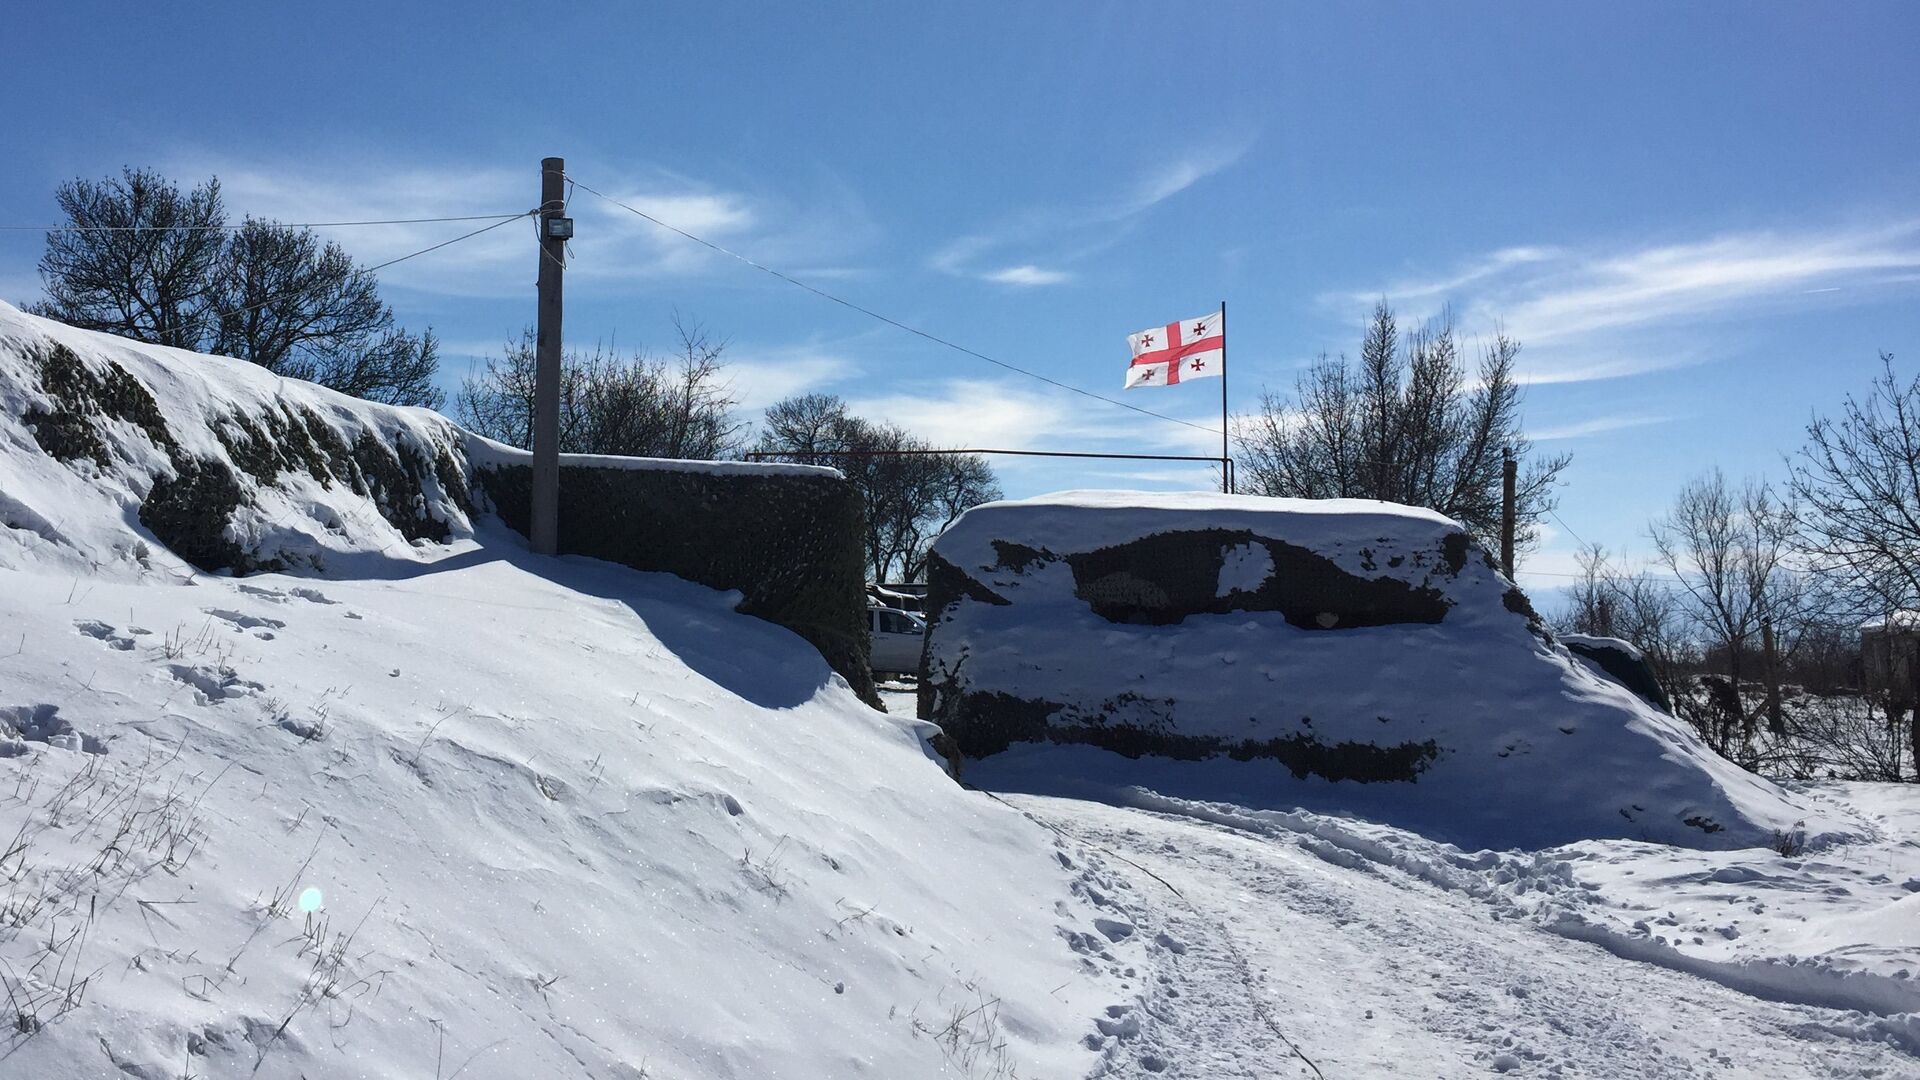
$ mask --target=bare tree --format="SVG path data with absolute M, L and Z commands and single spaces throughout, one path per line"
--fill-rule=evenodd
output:
M 1403 335 L 1384 301 L 1374 310 L 1357 363 L 1323 356 L 1298 379 L 1291 402 L 1268 391 L 1258 412 L 1241 424 L 1243 486 L 1253 493 L 1310 498 L 1370 498 L 1428 507 L 1458 519 L 1485 545 L 1497 543 L 1501 516 L 1503 451 L 1510 451 L 1523 465 L 1517 490 L 1517 542 L 1523 549 L 1536 541 L 1539 521 L 1553 508 L 1552 487 L 1571 459 L 1566 454 L 1537 458 L 1520 425 L 1522 394 L 1515 369 L 1520 344 L 1500 334 L 1483 351 L 1472 383 L 1449 322 Z
M 54 195 L 70 229 L 49 232 L 39 268 L 47 298 L 33 307 L 36 313 L 80 327 L 104 331 L 156 344 L 195 350 L 205 337 L 203 323 L 212 309 L 225 241 L 222 231 L 225 219 L 217 178 L 183 194 L 173 182 L 150 170 L 125 168 L 119 178 L 109 177 L 97 183 L 78 178 L 61 184 Z
M 1671 582 L 1645 573 L 1626 573 L 1615 566 L 1602 546 L 1595 544 L 1583 548 L 1577 557 L 1582 573 L 1567 595 L 1568 605 L 1558 624 L 1563 631 L 1623 639 L 1638 648 L 1677 716 L 1689 721 L 1711 742 L 1717 738 L 1719 728 L 1708 721 L 1692 691 L 1691 680 L 1700 665 L 1701 653 L 1695 642 L 1695 629 Z
M 723 356 L 728 344 L 675 317 L 678 347 L 671 359 L 640 351 L 623 360 L 606 347 L 597 344 L 592 352 L 568 351 L 562 358 L 559 448 L 562 452 L 706 460 L 728 457 L 740 448 L 743 431 L 733 412 L 736 402 L 724 377 Z M 531 446 L 536 360 L 534 333 L 529 327 L 478 375 L 465 378 L 455 397 L 456 418 L 471 431 L 515 446 Z
M 430 330 L 416 336 L 397 327 L 393 310 L 378 296 L 377 281 L 336 244 L 323 243 L 310 231 L 249 218 L 229 235 L 216 178 L 183 195 L 172 182 L 150 171 L 129 169 L 98 183 L 77 179 L 61 186 L 55 195 L 71 228 L 51 231 L 39 266 L 47 296 L 36 312 L 75 325 L 178 348 L 221 353 L 363 398 L 394 404 L 439 407 L 445 395 L 432 382 L 438 366 L 437 341 Z
M 1821 568 L 1864 596 L 1870 606 L 1896 611 L 1920 607 L 1920 378 L 1903 382 L 1896 375 L 1891 354 L 1881 354 L 1882 368 L 1864 399 L 1848 396 L 1838 418 L 1816 417 L 1807 425 L 1807 440 L 1791 464 L 1790 490 L 1800 506 L 1801 537 Z
M 1736 491 L 1717 468 L 1682 487 L 1668 516 L 1653 523 L 1649 532 L 1662 563 L 1677 581 L 1684 607 L 1716 647 L 1724 651 L 1733 693 L 1729 704 L 1743 744 L 1751 744 L 1754 720 L 1739 694 L 1744 656 L 1758 642 L 1764 621 L 1786 624 L 1801 616 L 1807 596 L 1805 580 L 1791 565 L 1796 514 L 1792 502 L 1782 503 L 1766 482 L 1749 480 Z M 1733 732 L 1717 732 L 1716 746 L 1731 746 Z
M 1693 628 L 1673 584 L 1647 574 L 1610 574 L 1608 578 L 1613 596 L 1617 635 L 1638 647 L 1675 710 L 1684 709 L 1683 701 L 1692 702 L 1689 682 L 1700 661 L 1700 653 L 1694 641 Z
M 1790 488 L 1800 503 L 1800 534 L 1817 568 L 1843 592 L 1856 616 L 1869 612 L 1892 618 L 1920 606 L 1920 378 L 1902 381 L 1895 372 L 1892 354 L 1881 353 L 1881 369 L 1863 399 L 1849 394 L 1837 418 L 1817 416 L 1807 426 L 1807 440 L 1791 463 Z M 1920 769 L 1920 713 L 1918 709 L 1908 730 L 1913 760 Z M 1888 728 L 1899 728 L 1904 710 L 1887 705 Z
M 348 394 L 385 403 L 438 408 L 445 395 L 432 381 L 438 367 L 437 340 L 430 329 L 417 337 L 396 327 L 392 309 L 379 296 L 376 280 L 335 243 L 322 243 L 312 232 L 249 218 L 227 243 L 215 295 L 219 313 L 210 351 L 250 361 L 276 373 L 317 383 Z
M 968 508 L 1000 497 L 1000 489 L 990 466 L 978 455 L 916 453 L 934 448 L 897 426 L 870 421 L 850 414 L 842 400 L 831 395 L 811 394 L 786 399 L 768 408 L 756 449 L 799 463 L 829 465 L 841 469 L 862 493 L 866 508 L 866 545 L 869 570 L 876 581 L 920 579 L 932 541 Z M 916 451 L 898 456 L 884 451 Z
M 1581 574 L 1567 592 L 1567 611 L 1560 621 L 1560 628 L 1568 632 L 1605 637 L 1623 637 L 1620 614 L 1619 583 L 1610 571 L 1604 546 L 1591 544 L 1580 549 L 1576 555 Z

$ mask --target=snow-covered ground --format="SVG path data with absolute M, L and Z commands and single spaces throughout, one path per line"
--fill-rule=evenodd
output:
M 1551 1077 L 1920 1077 L 1920 926 L 1910 902 L 1920 881 L 1920 786 L 1828 784 L 1803 790 L 1871 839 L 1797 858 L 1766 850 L 1708 851 L 1602 840 L 1533 852 L 1465 852 L 1414 833 L 1356 819 L 1188 802 L 1137 789 L 1087 799 L 1035 793 L 1001 795 L 1053 831 L 1081 876 L 1079 889 L 1107 912 L 1107 940 L 1088 943 L 1096 964 L 1139 975 L 1133 998 L 1113 1019 L 1098 1076 L 1255 1077 L 1313 1075 L 1289 1041 L 1327 1077 L 1508 1075 Z M 889 707 L 911 699 L 892 688 Z
M 1063 933 L 1093 931 L 1099 911 L 1077 897 L 1046 836 L 1006 809 L 960 791 L 923 751 L 916 724 L 869 710 L 791 633 L 731 612 L 729 595 L 587 561 L 532 559 L 495 534 L 390 580 L 202 579 L 192 586 L 123 584 L 70 575 L 0 572 L 0 713 L 40 740 L 0 745 L 0 966 L 12 1000 L 0 1076 L 370 1076 L 516 1076 L 982 1076 L 1002 1056 L 1025 1076 L 1078 1076 L 1094 1054 L 1080 1042 L 1123 992 L 1115 980 L 1085 977 Z
M 740 597 L 589 560 L 532 557 L 517 536 L 429 484 L 425 509 L 448 526 L 448 542 L 409 542 L 370 495 L 302 470 L 256 484 L 229 531 L 255 553 L 284 556 L 307 576 L 201 574 L 165 549 L 137 517 L 154 479 L 173 467 L 142 426 L 89 411 L 101 453 L 65 462 L 47 455 L 27 413 L 47 403 L 35 357 L 60 342 L 97 378 L 140 383 L 179 447 L 214 462 L 233 460 L 214 426 L 293 408 L 347 444 L 362 437 L 457 447 L 459 432 L 433 413 L 377 407 L 238 364 L 71 330 L 0 306 L 0 1008 L 0 1077 L 619 1077 L 688 1078 L 1081 1076 L 1099 1056 L 1085 1041 L 1125 991 L 1117 977 L 1083 971 L 1069 936 L 1094 933 L 1099 910 L 1078 895 L 1048 836 L 1012 810 L 958 789 L 924 746 L 925 724 L 867 708 L 797 635 L 732 610 Z
M 1009 782 L 994 796 L 953 785 L 897 688 L 891 716 L 866 708 L 794 634 L 734 612 L 736 596 L 584 559 L 538 558 L 490 518 L 436 498 L 451 539 L 409 543 L 363 494 L 293 476 L 240 524 L 263 549 L 305 555 L 306 575 L 207 576 L 156 547 L 135 513 L 160 459 L 128 424 L 105 421 L 110 460 L 70 467 L 43 455 L 22 421 L 26 367 L 4 347 L 45 333 L 150 385 L 181 440 L 216 458 L 227 451 L 193 426 L 290 399 L 340 430 L 445 443 L 451 429 L 430 414 L 384 410 L 219 362 L 62 330 L 0 306 L 0 948 L 0 1079 L 327 1077 L 969 1078 L 1390 1076 L 1920 1077 L 1914 897 L 1920 894 L 1920 790 L 1830 783 L 1793 792 L 1848 840 L 1793 855 L 1593 839 L 1543 851 L 1465 852 L 1406 828 L 1310 811 L 1196 803 L 1136 789 L 1065 791 Z

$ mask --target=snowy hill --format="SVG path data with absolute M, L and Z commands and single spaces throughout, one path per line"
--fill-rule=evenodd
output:
M 922 748 L 922 725 L 870 710 L 792 633 L 732 611 L 736 596 L 586 560 L 531 558 L 513 534 L 474 520 L 432 462 L 457 436 L 437 415 L 368 405 L 239 364 L 73 331 L 0 306 L 0 698 L 0 718 L 19 734 L 0 745 L 0 970 L 11 1012 L 0 1076 L 383 1076 L 920 1077 L 1010 1067 L 1027 1076 L 1081 1075 L 1097 1057 L 1081 1040 L 1121 991 L 1070 947 L 1068 935 L 1098 932 L 1051 835 L 952 784 Z M 292 470 L 261 486 L 227 536 L 255 562 L 307 572 L 218 578 L 197 572 L 139 522 L 171 455 L 142 422 L 163 421 L 180 453 L 244 467 L 244 448 L 217 433 L 225 418 L 315 417 L 320 441 L 415 449 L 420 498 Z M 100 443 L 67 463 L 50 456 L 30 423 L 60 412 L 36 365 L 56 348 L 85 369 L 67 382 L 117 388 L 85 421 Z M 150 391 L 154 413 L 127 408 L 127 379 Z
M 1144 784 L 1162 792 L 1258 807 L 1307 806 L 1359 814 L 1474 847 L 1540 846 L 1590 838 L 1623 837 L 1705 847 L 1751 847 L 1798 828 L 1822 843 L 1843 837 L 1850 825 L 1714 755 L 1682 724 L 1586 666 L 1553 641 L 1526 601 L 1454 522 L 1430 511 L 1375 502 L 1291 500 L 1189 493 L 1069 492 L 973 508 L 935 544 L 922 717 L 939 721 L 978 762 L 967 773 L 989 785 L 1048 791 Z

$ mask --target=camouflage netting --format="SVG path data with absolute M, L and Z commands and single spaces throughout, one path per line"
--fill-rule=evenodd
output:
M 1199 493 L 1075 491 L 975 507 L 944 533 L 930 552 L 928 622 L 917 710 L 951 741 L 941 751 L 981 787 L 1049 793 L 1154 791 L 1163 796 L 1259 809 L 1318 808 L 1404 826 L 1467 847 L 1549 846 L 1579 838 L 1618 837 L 1714 847 L 1750 846 L 1812 811 L 1716 755 L 1686 726 L 1556 642 L 1528 600 L 1454 521 L 1429 510 L 1371 501 L 1281 499 Z
M 506 522 L 525 531 L 529 469 L 488 459 L 485 471 L 469 458 L 469 436 L 437 414 L 358 401 L 226 359 L 199 356 L 182 369 L 105 338 L 100 349 L 79 350 L 56 337 L 15 337 L 0 343 L 16 359 L 10 370 L 25 406 L 19 420 L 38 448 L 76 479 L 112 488 L 154 541 L 179 560 L 208 572 L 324 571 L 338 558 L 417 558 L 407 544 L 470 534 L 473 494 L 480 485 Z M 868 663 L 859 495 L 827 470 L 652 466 L 638 469 L 567 465 L 561 514 L 571 551 L 744 594 L 740 610 L 799 632 L 869 701 L 877 704 Z M 22 521 L 45 519 L 21 508 Z
M 1471 545 L 1464 533 L 1450 532 L 1431 551 L 1381 537 L 1358 549 L 1358 569 L 1398 571 L 1396 576 L 1372 576 L 1343 569 L 1335 560 L 1297 543 L 1245 529 L 1174 529 L 1088 550 L 1057 552 L 1000 539 L 990 541 L 997 560 L 982 570 L 1025 576 L 1050 564 L 1064 564 L 1071 572 L 1074 598 L 1104 621 L 1125 625 L 1174 626 L 1194 616 L 1254 612 L 1277 612 L 1294 628 L 1311 631 L 1443 622 L 1451 603 L 1434 580 L 1450 580 L 1463 570 Z M 1244 738 L 1190 733 L 1178 722 L 1179 701 L 1123 691 L 1109 697 L 1056 701 L 971 689 L 967 664 L 981 662 L 970 650 L 943 666 L 942 628 L 958 608 L 971 602 L 1006 607 L 1012 602 L 935 551 L 929 565 L 930 644 L 921 674 L 919 714 L 940 724 L 962 753 L 975 758 L 1001 752 L 1016 742 L 1085 743 L 1133 757 L 1155 755 L 1191 761 L 1223 754 L 1235 760 L 1271 759 L 1295 776 L 1358 781 L 1413 781 L 1440 753 L 1434 741 L 1324 741 L 1302 714 L 1300 732 Z M 1221 593 L 1221 573 L 1230 552 L 1253 550 L 1255 544 L 1265 553 L 1261 580 Z M 1273 701 L 1275 712 L 1290 712 L 1283 700 Z
M 650 571 L 666 572 L 714 588 L 739 590 L 744 598 L 738 610 L 791 629 L 813 645 L 868 703 L 879 704 L 868 665 L 869 647 L 861 545 L 863 511 L 857 491 L 840 478 L 826 473 L 681 471 L 659 468 L 629 469 L 563 463 L 559 522 L 562 550 Z M 531 469 L 512 464 L 476 468 L 477 480 L 505 522 L 525 534 L 529 518 Z
M 1630 643 L 1619 639 L 1570 634 L 1561 636 L 1560 640 L 1570 651 L 1662 711 L 1672 713 L 1672 706 L 1652 667 L 1641 652 Z
M 27 347 L 45 405 L 31 406 L 22 418 L 44 452 L 72 467 L 86 461 L 97 469 L 139 465 L 114 458 L 135 456 L 124 439 L 141 438 L 165 465 L 155 469 L 138 510 L 139 521 L 169 550 L 200 569 L 240 574 L 289 568 L 281 551 L 264 547 L 271 538 L 238 525 L 243 510 L 256 510 L 260 493 L 282 487 L 286 478 L 299 475 L 324 488 L 342 488 L 369 499 L 382 518 L 409 539 L 445 540 L 452 530 L 445 503 L 467 510 L 467 486 L 454 453 L 451 425 L 441 437 L 423 437 L 414 427 L 396 424 L 386 431 L 361 426 L 349 442 L 341 427 L 353 423 L 338 415 L 331 424 L 310 405 L 281 401 L 251 414 L 238 410 L 205 419 L 222 454 L 197 453 L 186 449 L 146 386 L 111 358 L 88 363 L 63 343 L 42 341 Z

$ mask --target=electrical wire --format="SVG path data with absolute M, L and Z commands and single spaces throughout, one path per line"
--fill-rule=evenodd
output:
M 1554 508 L 1550 506 L 1546 509 L 1550 516 L 1583 548 L 1588 546 L 1575 530 L 1563 520 Z
M 493 230 L 521 218 L 536 215 L 537 211 L 530 210 L 505 216 L 492 224 L 453 238 L 367 268 L 361 272 L 370 273 L 440 249 Z
M 1067 391 L 1144 415 L 1216 435 L 1222 434 L 1221 430 L 1143 408 L 1066 383 L 1001 360 L 936 335 L 819 288 L 655 217 L 608 195 L 569 175 L 570 183 L 657 226 L 820 297 L 936 344 Z
M 368 274 L 469 239 L 523 218 L 538 214 L 536 209 L 503 217 L 489 225 L 375 265 L 357 270 L 358 274 Z M 252 304 L 230 310 L 212 313 L 182 325 L 179 330 L 199 329 L 231 317 L 247 313 L 288 298 L 296 296 L 314 287 L 310 284 L 277 294 Z
M 213 224 L 165 226 L 145 226 L 0 225 L 0 231 L 26 231 L 80 233 L 107 232 L 237 231 L 248 227 L 248 223 L 237 224 Z M 378 220 L 286 223 L 272 222 L 264 223 L 287 228 L 327 228 L 441 223 L 492 220 L 503 218 L 515 219 L 524 215 L 517 212 L 510 214 L 497 214 Z

